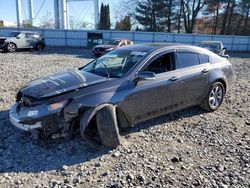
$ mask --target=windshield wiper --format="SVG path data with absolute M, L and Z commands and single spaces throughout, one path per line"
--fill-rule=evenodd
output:
M 102 62 L 100 62 L 105 68 L 105 70 L 107 74 L 108 78 L 110 78 L 110 73 L 107 66 Z
M 106 73 L 108 78 L 110 78 L 110 76 L 111 76 L 107 66 L 102 62 L 98 62 L 104 66 Z M 96 70 L 97 60 L 96 62 L 95 60 L 94 65 L 92 69 L 92 71 L 95 71 Z

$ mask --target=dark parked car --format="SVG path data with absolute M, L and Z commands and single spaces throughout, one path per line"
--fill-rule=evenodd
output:
M 44 37 L 40 33 L 27 31 L 20 31 L 22 32 L 17 31 L 16 32 L 12 32 L 8 33 L 1 37 L 0 38 L 0 49 L 2 49 L 9 52 L 14 52 L 18 49 L 32 49 L 41 50 L 45 48 L 46 46 Z
M 132 45 L 133 43 L 133 42 L 127 39 L 113 39 L 106 41 L 104 44 L 95 46 L 93 49 L 93 52 L 95 56 L 100 56 L 105 54 L 111 51 L 120 47 L 128 45 Z
M 221 41 L 202 41 L 199 46 L 207 49 L 221 56 L 228 58 L 228 55 L 226 55 L 226 49 Z
M 231 65 L 228 60 L 217 55 L 203 48 L 186 45 L 168 44 L 142 44 L 123 47 L 113 51 L 91 62 L 78 70 L 60 73 L 46 78 L 42 78 L 31 82 L 20 90 L 17 95 L 15 104 L 9 112 L 11 122 L 16 126 L 27 131 L 31 131 L 35 136 L 39 131 L 43 135 L 50 135 L 64 136 L 79 128 L 81 135 L 88 140 L 89 136 L 97 141 L 99 138 L 105 146 L 116 147 L 120 142 L 118 127 L 128 127 L 136 123 L 188 107 L 199 105 L 207 111 L 213 111 L 218 109 L 222 103 L 224 95 L 231 88 L 233 80 L 233 75 Z

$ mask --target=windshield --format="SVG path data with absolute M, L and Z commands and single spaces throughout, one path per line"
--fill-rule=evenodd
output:
M 90 72 L 97 75 L 110 78 L 122 78 L 125 74 L 131 70 L 133 66 L 139 62 L 146 54 L 146 52 L 120 49 L 109 53 L 99 58 L 87 65 L 81 70 L 85 71 Z
M 220 44 L 216 43 L 202 43 L 200 46 L 209 50 L 213 51 L 217 51 L 221 49 L 221 48 Z
M 118 40 L 110 40 L 108 41 L 107 41 L 103 44 L 108 45 L 117 45 L 115 46 L 119 45 L 120 41 Z
M 12 32 L 4 34 L 4 37 L 15 37 L 21 33 L 18 32 Z

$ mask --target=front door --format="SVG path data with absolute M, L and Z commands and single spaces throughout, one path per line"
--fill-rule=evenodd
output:
M 173 111 L 179 104 L 175 103 L 174 97 L 176 96 L 176 81 L 178 81 L 179 75 L 179 71 L 175 70 L 175 52 L 169 52 L 167 53 L 162 53 L 157 56 L 144 66 L 142 68 L 139 72 L 147 71 L 154 72 L 156 75 L 155 80 L 148 80 L 140 81 L 132 87 L 129 91 L 129 93 L 121 103 L 119 106 L 126 114 L 128 119 L 133 123 L 149 119 Z
M 27 44 L 26 35 L 25 33 L 21 33 L 17 36 L 16 43 L 17 47 L 20 48 L 27 48 Z

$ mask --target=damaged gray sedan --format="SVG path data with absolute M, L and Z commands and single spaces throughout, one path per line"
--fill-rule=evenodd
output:
M 51 137 L 55 138 L 68 136 L 76 132 L 80 132 L 81 136 L 89 141 L 102 144 L 109 147 L 117 147 L 120 143 L 119 128 L 129 127 L 136 123 L 188 107 L 199 105 L 204 109 L 208 111 L 213 111 L 218 109 L 222 103 L 224 95 L 231 87 L 233 80 L 233 75 L 231 65 L 228 60 L 217 55 L 205 49 L 188 45 L 174 44 L 140 44 L 121 48 L 113 51 L 91 62 L 85 66 L 73 71 L 64 72 L 45 78 L 40 78 L 29 83 L 17 93 L 16 102 L 9 113 L 11 123 L 19 128 L 32 133 L 34 137 Z

